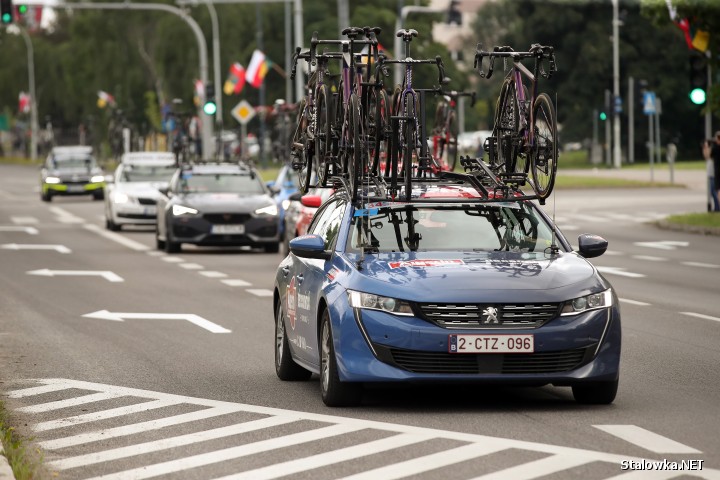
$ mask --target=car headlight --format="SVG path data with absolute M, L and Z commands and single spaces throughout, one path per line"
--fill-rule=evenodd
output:
M 117 204 L 123 204 L 128 202 L 130 198 L 126 194 L 118 192 L 113 195 L 113 202 Z
M 173 215 L 177 216 L 184 215 L 194 215 L 198 213 L 198 210 L 196 209 L 180 205 L 173 205 L 172 210 Z
M 61 183 L 61 182 L 60 178 L 50 176 L 45 178 L 45 183 L 50 184 L 57 184 Z
M 258 215 L 270 215 L 274 216 L 278 214 L 278 210 L 277 205 L 273 204 L 256 210 L 255 211 L 254 213 Z
M 289 207 L 291 203 L 292 202 L 288 199 L 284 199 L 281 204 L 283 209 L 283 210 L 287 210 Z
M 611 289 L 607 289 L 606 291 L 581 297 L 565 302 L 562 309 L 561 314 L 562 316 L 578 314 L 584 312 L 608 307 L 612 306 L 612 293 Z
M 90 183 L 100 183 L 105 181 L 105 176 L 103 175 L 94 175 L 96 176 L 92 176 L 90 180 Z
M 349 302 L 352 307 L 365 309 L 378 310 L 397 315 L 408 316 L 412 316 L 413 312 L 408 302 L 396 299 L 352 290 L 348 290 Z

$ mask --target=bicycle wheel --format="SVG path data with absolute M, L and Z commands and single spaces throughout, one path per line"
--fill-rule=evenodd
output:
M 496 106 L 494 130 L 494 135 L 497 139 L 496 156 L 496 163 L 504 166 L 505 172 L 510 173 L 518 171 L 516 163 L 517 153 L 513 147 L 513 138 L 517 134 L 519 123 L 519 115 L 515 85 L 512 78 L 509 77 L 503 82 Z
M 308 120 L 306 112 L 306 101 L 304 98 L 300 104 L 295 131 L 292 142 L 291 151 L 293 169 L 298 170 L 299 190 L 304 194 L 308 192 L 310 182 L 312 158 L 308 154 L 306 131 L 308 127 Z
M 360 106 L 360 101 L 356 93 L 352 93 L 350 100 L 348 118 L 348 133 L 347 137 L 348 145 L 348 172 L 351 201 L 356 202 L 358 195 L 358 191 L 361 186 L 361 176 L 366 174 L 366 150 L 362 130 Z
M 332 101 L 331 95 L 327 86 L 323 84 L 319 90 L 316 107 L 317 116 L 315 138 L 315 153 L 317 169 L 318 183 L 322 186 L 326 185 L 327 179 L 329 155 L 331 155 L 331 134 L 330 129 L 331 123 Z
M 383 161 L 387 162 L 389 139 L 386 132 L 388 126 L 390 110 L 390 106 L 387 94 L 383 88 L 375 89 L 371 92 L 370 102 L 368 111 L 369 139 L 371 150 L 370 154 L 372 161 L 370 172 L 375 175 L 381 175 L 380 166 Z
M 557 126 L 554 108 L 548 94 L 542 93 L 537 98 L 533 107 L 535 123 L 534 128 L 535 141 L 531 151 L 530 159 L 534 188 L 538 196 L 542 199 L 548 198 L 553 189 L 556 175 L 558 154 L 557 145 Z

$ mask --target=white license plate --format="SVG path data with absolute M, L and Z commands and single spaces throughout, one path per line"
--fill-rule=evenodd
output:
M 534 336 L 531 334 L 518 335 L 508 334 L 502 334 L 498 335 L 449 335 L 448 344 L 449 353 L 530 353 L 534 352 Z
M 68 185 L 67 190 L 68 192 L 75 193 L 82 192 L 85 190 L 83 185 Z
M 238 225 L 213 225 L 211 229 L 211 233 L 216 234 L 245 234 L 245 226 L 241 224 Z

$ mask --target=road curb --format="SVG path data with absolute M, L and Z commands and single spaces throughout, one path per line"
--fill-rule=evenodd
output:
M 665 220 L 660 220 L 655 222 L 654 222 L 656 226 L 662 229 L 669 230 L 700 234 L 705 235 L 720 236 L 720 228 L 714 227 L 707 227 L 691 225 L 679 224 L 672 223 Z
M 0 480 L 15 480 L 14 475 L 10 467 L 7 459 L 4 454 L 4 452 L 0 444 Z

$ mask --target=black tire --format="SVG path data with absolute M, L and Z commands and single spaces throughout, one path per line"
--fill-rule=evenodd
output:
M 370 172 L 375 175 L 380 176 L 380 166 L 382 161 L 387 159 L 387 155 L 389 155 L 389 139 L 386 133 L 388 127 L 390 112 L 390 106 L 388 96 L 384 89 L 381 88 L 377 89 L 373 89 L 371 93 L 369 109 L 370 118 L 369 119 L 368 130 L 371 148 L 371 165 Z
M 51 202 L 52 200 L 52 195 L 48 192 L 46 193 L 41 193 L 41 200 L 44 202 Z
M 280 242 L 276 242 L 274 243 L 265 244 L 264 243 L 263 248 L 266 253 L 278 253 L 280 249 Z
M 305 132 L 308 126 L 308 120 L 305 113 L 306 101 L 304 98 L 300 103 L 296 124 L 296 128 L 292 139 L 291 152 L 291 156 L 297 158 L 296 162 L 301 166 L 298 170 L 299 190 L 304 194 L 308 192 L 312 168 L 311 164 L 312 158 L 307 155 L 308 151 L 307 140 Z
M 275 366 L 277 377 L 284 381 L 303 381 L 308 380 L 311 376 L 311 372 L 298 365 L 292 358 L 288 341 L 285 332 L 284 311 L 282 307 L 282 301 L 279 301 L 275 311 Z
M 548 198 L 553 189 L 556 175 L 558 154 L 557 137 L 557 124 L 553 105 L 548 94 L 542 93 L 537 97 L 533 109 L 533 117 L 535 121 L 535 145 L 531 148 L 530 161 L 534 188 L 538 196 L 542 199 Z
M 365 175 L 367 164 L 366 150 L 362 128 L 359 97 L 355 94 L 351 94 L 348 119 L 348 130 L 347 139 L 350 143 L 347 170 L 350 192 L 351 201 L 354 202 L 358 199 L 358 192 L 361 188 L 361 176 Z
M 164 250 L 166 242 L 160 239 L 159 236 L 159 231 L 156 227 L 155 239 L 156 245 L 156 249 L 159 250 Z
M 362 384 L 349 382 L 341 382 L 339 378 L 335 351 L 332 336 L 332 330 L 329 312 L 326 308 L 322 314 L 321 322 L 320 339 L 321 362 L 320 381 L 322 399 L 325 404 L 330 407 L 341 407 L 358 405 L 362 397 Z
M 602 382 L 584 383 L 577 384 L 572 386 L 573 395 L 577 403 L 583 404 L 602 405 L 611 404 L 616 397 L 619 382 L 617 381 Z
M 121 230 L 121 225 L 114 223 L 113 221 L 110 217 L 106 217 L 106 229 L 116 232 Z
M 501 90 L 496 106 L 494 127 L 493 134 L 497 140 L 496 157 L 496 163 L 502 165 L 507 173 L 516 173 L 519 166 L 523 170 L 525 166 L 517 165 L 517 152 L 513 145 L 513 138 L 517 135 L 519 124 L 519 114 L 515 86 L 512 77 L 507 77 L 502 85 Z
M 165 236 L 166 238 L 164 247 L 166 253 L 179 253 L 181 250 L 181 243 L 173 241 L 171 234 L 171 229 L 169 225 L 166 225 L 166 229 Z
M 102 191 L 101 190 L 98 194 L 97 192 L 92 194 L 94 202 L 95 201 L 99 201 L 104 199 L 104 192 Z
M 327 182 L 330 158 L 327 158 L 332 155 L 332 136 L 331 131 L 333 103 L 332 102 L 332 95 L 329 91 L 327 85 L 322 85 L 319 92 L 316 104 L 317 122 L 315 136 L 315 152 L 318 180 L 319 185 L 326 186 Z

